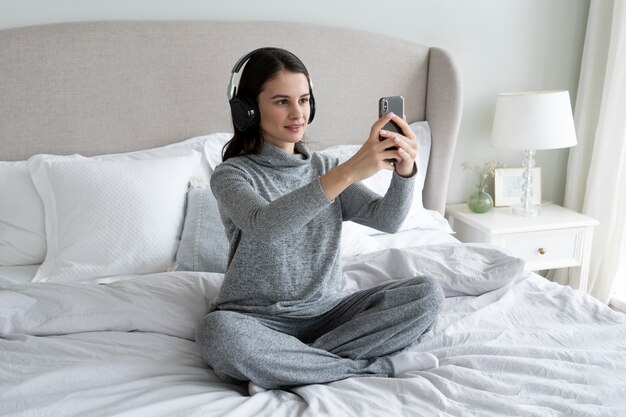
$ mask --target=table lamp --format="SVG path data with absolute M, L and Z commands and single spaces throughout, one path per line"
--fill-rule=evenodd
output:
M 535 164 L 534 158 L 535 150 L 564 148 L 576 145 L 576 136 L 570 100 L 568 91 L 532 91 L 528 92 L 508 93 L 498 94 L 492 136 L 492 145 L 502 148 L 524 150 L 522 192 L 521 205 L 512 207 L 513 214 L 523 216 L 539 216 L 541 207 L 532 204 L 532 183 L 531 170 Z

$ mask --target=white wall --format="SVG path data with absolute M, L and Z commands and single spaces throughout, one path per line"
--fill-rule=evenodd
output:
M 420 43 L 447 48 L 454 54 L 461 69 L 465 92 L 464 113 L 448 197 L 449 202 L 463 202 L 476 181 L 470 172 L 460 169 L 461 162 L 481 163 L 488 159 L 499 159 L 511 167 L 521 166 L 522 153 L 496 149 L 490 146 L 490 134 L 496 96 L 499 92 L 547 89 L 567 89 L 575 101 L 589 0 L 307 0 L 238 0 L 216 1 L 184 0 L 0 0 L 0 29 L 53 22 L 125 19 L 158 19 L 287 20 L 355 28 L 389 35 Z M 543 199 L 562 203 L 568 150 L 537 151 L 536 159 L 543 172 Z

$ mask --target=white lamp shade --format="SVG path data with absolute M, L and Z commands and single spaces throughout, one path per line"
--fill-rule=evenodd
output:
M 492 134 L 492 144 L 497 147 L 512 149 L 532 150 L 566 148 L 576 145 L 576 135 L 568 91 L 541 91 L 537 92 L 503 93 L 498 95 Z

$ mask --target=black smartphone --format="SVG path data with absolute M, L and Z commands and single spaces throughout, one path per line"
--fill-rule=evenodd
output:
M 395 114 L 400 117 L 404 117 L 404 100 L 403 96 L 391 96 L 387 97 L 383 97 L 379 99 L 379 117 L 381 117 L 385 114 L 391 112 Z M 400 127 L 396 124 L 390 120 L 382 129 L 402 134 Z
M 379 117 L 381 117 L 385 114 L 391 112 L 400 117 L 404 117 L 404 100 L 403 96 L 389 96 L 387 97 L 383 97 L 379 99 Z M 388 131 L 402 134 L 403 133 L 399 126 L 391 120 L 382 129 Z M 394 159 L 388 159 L 384 161 L 389 163 L 393 163 L 398 162 Z M 394 146 L 387 149 L 398 149 Z M 378 139 L 382 140 L 385 138 L 381 137 Z

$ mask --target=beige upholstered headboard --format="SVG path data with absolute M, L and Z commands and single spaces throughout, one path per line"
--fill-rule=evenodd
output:
M 37 153 L 92 155 L 148 148 L 214 132 L 232 131 L 226 94 L 229 75 L 235 61 L 250 50 L 263 46 L 278 46 L 292 51 L 302 59 L 312 76 L 317 106 L 315 121 L 307 131 L 310 147 L 318 149 L 341 143 L 361 143 L 367 136 L 372 123 L 377 117 L 377 100 L 382 95 L 404 95 L 408 121 L 429 120 L 433 141 L 424 195 L 425 206 L 443 212 L 451 164 L 462 112 L 462 94 L 458 71 L 447 51 L 362 31 L 296 23 L 203 21 L 109 21 L 102 22 L 66 23 L 0 30 L 0 160 L 21 160 Z

